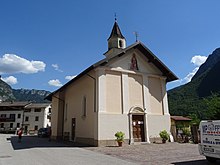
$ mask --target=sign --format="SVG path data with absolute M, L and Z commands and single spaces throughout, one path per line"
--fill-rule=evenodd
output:
M 220 121 L 207 122 L 207 121 L 205 122 L 201 122 L 200 128 L 201 138 L 201 143 L 205 145 L 214 146 L 220 146 Z

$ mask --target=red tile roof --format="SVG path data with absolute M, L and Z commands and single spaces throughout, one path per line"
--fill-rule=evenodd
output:
M 191 121 L 193 119 L 187 118 L 189 117 L 177 116 L 171 116 L 171 120 L 172 119 L 176 121 Z

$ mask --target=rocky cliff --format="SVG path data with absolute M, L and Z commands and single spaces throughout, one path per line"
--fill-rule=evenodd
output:
M 43 90 L 30 89 L 32 90 L 26 89 L 12 89 L 11 86 L 6 83 L 0 79 L 0 101 L 25 101 L 42 102 L 47 102 L 47 101 L 43 99 L 51 92 Z

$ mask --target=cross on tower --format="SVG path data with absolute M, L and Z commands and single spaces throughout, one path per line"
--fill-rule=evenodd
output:
M 137 43 L 138 39 L 139 35 L 137 31 L 134 32 L 134 33 L 136 40 Z
M 116 12 L 114 16 L 115 16 L 115 21 L 117 21 L 117 17 Z

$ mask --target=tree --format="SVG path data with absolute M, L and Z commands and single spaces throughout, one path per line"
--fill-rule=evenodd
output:
M 213 94 L 209 97 L 204 99 L 205 103 L 206 103 L 207 109 L 206 113 L 207 119 L 219 119 L 220 117 L 220 94 L 214 93 L 216 94 L 211 93 Z

